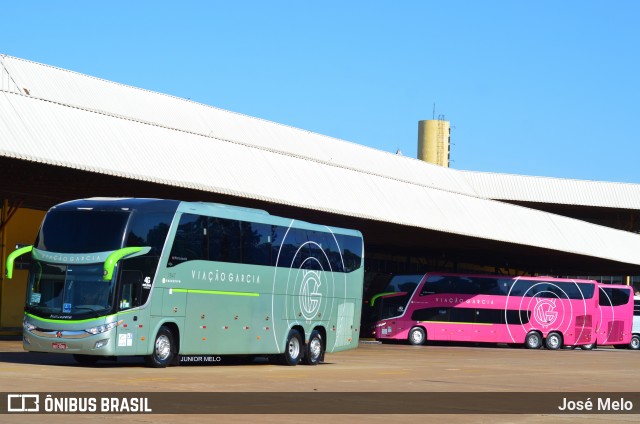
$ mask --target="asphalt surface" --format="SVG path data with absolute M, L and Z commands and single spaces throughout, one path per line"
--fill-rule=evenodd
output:
M 266 422 L 271 423 L 298 422 L 313 423 L 366 422 L 370 423 L 411 422 L 460 422 L 516 423 L 583 422 L 640 422 L 640 414 L 584 415 L 549 414 L 542 406 L 539 414 L 530 406 L 525 414 L 484 415 L 471 410 L 443 415 L 407 415 L 394 406 L 402 392 L 411 392 L 414 399 L 439 399 L 437 394 L 445 392 L 472 398 L 475 393 L 504 395 L 508 399 L 513 393 L 526 392 L 526 401 L 536 405 L 542 402 L 545 394 L 557 395 L 559 405 L 565 394 L 570 398 L 577 393 L 589 393 L 596 397 L 619 396 L 619 392 L 631 392 L 627 398 L 634 399 L 633 413 L 640 411 L 640 401 L 635 401 L 640 391 L 640 352 L 603 348 L 591 351 L 573 350 L 549 351 L 490 346 L 458 345 L 415 346 L 361 342 L 358 349 L 326 355 L 325 362 L 317 366 L 290 367 L 272 364 L 260 358 L 248 363 L 226 360 L 158 369 L 146 368 L 141 358 L 125 358 L 115 362 L 100 362 L 95 366 L 78 365 L 70 355 L 24 353 L 20 340 L 0 340 L 0 393 L 69 393 L 73 396 L 96 393 L 117 395 L 121 394 L 145 396 L 153 392 L 173 393 L 188 411 L 190 398 L 196 401 L 212 391 L 220 394 L 238 392 L 239 399 L 230 403 L 233 414 L 81 414 L 12 414 L 0 415 L 1 423 L 46 422 L 50 424 L 80 422 L 188 423 L 205 422 Z M 256 407 L 253 400 L 294 391 L 290 404 L 265 414 L 246 414 L 245 408 Z M 306 404 L 306 396 L 314 393 L 329 394 L 319 398 L 315 404 Z M 343 414 L 351 405 L 361 411 L 364 405 L 369 413 Z M 300 408 L 309 408 L 309 414 L 300 414 Z M 374 392 L 364 399 L 356 394 Z

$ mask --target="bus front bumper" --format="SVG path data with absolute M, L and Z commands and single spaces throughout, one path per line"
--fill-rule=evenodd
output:
M 97 334 L 91 334 L 84 331 L 51 331 L 27 330 L 25 329 L 23 333 L 23 347 L 25 351 L 60 353 L 70 353 L 105 356 L 113 356 L 116 352 L 116 345 L 115 343 L 116 333 L 115 329 Z

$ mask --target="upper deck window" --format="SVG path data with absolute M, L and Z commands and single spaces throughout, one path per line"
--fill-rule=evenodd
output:
M 66 210 L 51 210 L 46 216 L 35 243 L 37 249 L 61 253 L 86 253 L 112 251 L 122 247 L 126 225 L 130 213 L 125 211 Z

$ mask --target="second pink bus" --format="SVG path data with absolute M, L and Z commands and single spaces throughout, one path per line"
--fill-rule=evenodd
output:
M 438 341 L 454 341 L 523 344 L 526 348 L 536 349 L 543 346 L 554 351 L 565 346 L 579 346 L 591 344 L 596 340 L 595 327 L 595 315 L 598 311 L 598 283 L 592 280 L 562 279 L 547 277 L 511 277 L 507 276 L 427 273 L 411 293 L 387 293 L 375 299 L 380 314 L 372 329 L 376 340 L 405 340 L 414 345 L 424 344 L 427 340 Z

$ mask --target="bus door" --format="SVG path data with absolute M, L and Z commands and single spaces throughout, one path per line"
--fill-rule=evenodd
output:
M 142 323 L 140 309 L 132 309 L 141 305 L 142 297 L 143 275 L 141 271 L 135 270 L 123 270 L 120 274 L 120 290 L 117 297 L 118 307 L 118 320 L 123 320 L 122 324 L 117 327 L 117 335 L 116 344 L 118 354 L 127 355 L 133 355 L 137 353 L 144 353 L 144 343 L 137 340 L 138 332 L 139 328 L 143 328 L 146 323 Z

